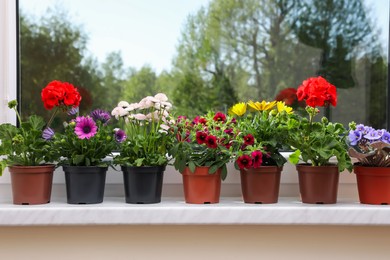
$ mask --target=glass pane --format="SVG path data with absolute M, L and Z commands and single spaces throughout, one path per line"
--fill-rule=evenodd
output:
M 282 99 L 299 110 L 301 104 L 295 100 L 294 92 L 305 78 L 321 75 L 338 88 L 338 107 L 323 111 L 324 115 L 345 124 L 352 120 L 382 128 L 386 128 L 388 72 L 387 68 L 389 25 L 389 0 L 202 0 L 185 1 L 179 0 L 110 1 L 74 0 L 20 0 L 21 94 L 22 114 L 36 113 L 45 115 L 40 99 L 40 90 L 53 79 L 71 82 L 81 90 L 83 97 L 81 111 L 99 107 L 110 111 L 120 100 L 135 102 L 145 96 L 164 91 L 174 103 L 176 114 L 196 115 L 211 109 L 225 111 L 237 101 Z M 58 117 L 57 124 L 63 120 Z

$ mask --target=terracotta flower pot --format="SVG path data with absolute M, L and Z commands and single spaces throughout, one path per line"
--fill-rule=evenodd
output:
M 337 165 L 320 166 L 313 166 L 305 164 L 298 164 L 296 167 L 298 172 L 299 180 L 299 185 L 301 197 L 303 203 L 318 204 L 333 204 L 337 202 L 337 198 L 339 178 L 339 173 Z
M 283 168 L 275 166 L 262 166 L 259 168 L 253 168 L 245 170 L 240 170 L 241 184 L 243 199 L 245 203 L 265 204 L 270 203 L 277 203 L 279 194 L 280 180 L 281 172 Z
M 208 174 L 209 167 L 196 167 L 195 171 L 196 172 L 192 173 L 187 166 L 182 174 L 183 178 L 183 184 L 185 200 L 186 203 L 197 204 L 204 204 L 219 203 L 220 194 L 221 186 L 221 169 L 219 169 L 213 174 Z
M 390 204 L 390 167 L 367 167 L 358 165 L 354 165 L 354 173 L 356 174 L 359 199 L 361 203 L 366 204 L 386 205 Z
M 53 174 L 55 167 L 54 165 L 43 165 L 39 166 L 15 166 L 9 167 L 11 177 L 11 181 L 13 198 L 13 203 L 23 205 L 45 204 L 50 202 L 51 195 Z

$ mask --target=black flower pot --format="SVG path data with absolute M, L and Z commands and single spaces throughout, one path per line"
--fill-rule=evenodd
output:
M 123 173 L 126 203 L 139 204 L 148 204 L 157 203 L 161 202 L 161 198 L 163 179 L 163 174 L 165 170 L 165 166 L 150 166 L 140 167 L 122 166 L 121 168 Z
M 103 201 L 105 185 L 106 178 L 106 174 L 108 167 L 88 166 L 62 166 L 65 173 L 65 177 L 67 196 L 67 204 L 95 204 L 100 203 Z

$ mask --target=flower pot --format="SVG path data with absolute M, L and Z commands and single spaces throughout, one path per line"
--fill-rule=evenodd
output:
M 148 166 L 140 167 L 122 166 L 121 168 L 123 173 L 125 193 L 125 197 L 126 203 L 139 204 L 148 204 L 157 203 L 161 202 L 161 197 L 163 181 L 163 177 L 165 169 L 165 166 Z
M 108 167 L 88 166 L 62 166 L 65 173 L 65 177 L 67 197 L 67 204 L 95 204 L 103 202 L 105 188 L 106 174 Z
M 54 165 L 43 165 L 39 166 L 13 166 L 9 167 L 9 171 L 11 176 L 11 180 L 13 199 L 13 203 L 23 205 L 45 204 L 50 202 L 52 186 L 52 182 L 53 174 L 55 167 Z
M 313 166 L 305 164 L 299 164 L 296 166 L 298 173 L 299 181 L 299 185 L 301 197 L 303 203 L 318 204 L 333 204 L 337 202 L 337 197 L 339 177 L 338 165 L 317 166 Z
M 219 203 L 220 194 L 221 186 L 221 169 L 219 169 L 213 174 L 208 174 L 209 167 L 196 167 L 193 174 L 187 166 L 182 174 L 183 178 L 183 184 L 185 200 L 186 203 L 195 204 L 204 204 Z
M 279 194 L 280 180 L 281 172 L 283 168 L 275 166 L 261 166 L 260 168 L 256 168 L 244 169 L 240 170 L 241 184 L 242 193 L 243 199 L 245 203 L 264 204 L 273 203 L 277 203 Z
M 362 204 L 367 204 L 386 205 L 390 204 L 390 167 L 367 167 L 358 165 L 354 165 L 354 173 L 356 174 L 359 199 Z

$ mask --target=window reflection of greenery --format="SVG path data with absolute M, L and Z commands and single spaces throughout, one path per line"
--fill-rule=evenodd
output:
M 225 111 L 237 101 L 272 99 L 284 88 L 298 87 L 302 80 L 310 76 L 321 75 L 339 88 L 339 107 L 332 113 L 324 110 L 324 114 L 344 123 L 355 120 L 380 128 L 386 128 L 387 78 L 387 65 L 382 53 L 377 29 L 373 21 L 373 13 L 368 12 L 360 0 L 319 1 L 313 0 L 228 0 L 211 0 L 209 5 L 188 16 L 178 43 L 172 69 L 158 74 L 149 65 L 138 69 L 124 67 L 121 52 L 111 52 L 103 63 L 99 63 L 95 57 L 87 51 L 88 36 L 81 25 L 72 23 L 67 10 L 53 9 L 37 21 L 26 12 L 20 12 L 22 111 L 24 116 L 33 113 L 47 115 L 40 106 L 40 91 L 49 81 L 56 79 L 68 81 L 79 87 L 83 97 L 81 112 L 95 108 L 110 109 L 121 100 L 135 101 L 146 95 L 153 95 L 158 92 L 168 93 L 176 108 L 176 113 L 191 116 L 205 112 L 210 109 Z M 57 118 L 55 124 L 60 125 L 65 118 Z

